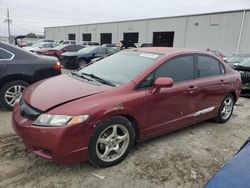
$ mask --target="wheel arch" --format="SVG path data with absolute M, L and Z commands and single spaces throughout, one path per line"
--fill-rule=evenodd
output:
M 234 98 L 234 102 L 238 101 L 237 100 L 237 96 L 235 91 L 231 91 L 229 92 Z
M 18 80 L 24 81 L 28 83 L 29 84 L 33 83 L 32 82 L 32 78 L 26 75 L 16 74 L 8 76 L 7 76 L 1 79 L 0 82 L 0 88 L 1 90 L 3 86 L 7 83 Z
M 116 116 L 120 116 L 125 118 L 130 121 L 134 129 L 136 138 L 136 140 L 137 142 L 140 138 L 139 124 L 136 118 L 130 113 L 126 111 L 121 111 L 117 112 L 115 111 L 111 111 L 111 112 L 104 114 L 100 120 L 97 122 L 102 122 L 107 120 L 111 118 Z

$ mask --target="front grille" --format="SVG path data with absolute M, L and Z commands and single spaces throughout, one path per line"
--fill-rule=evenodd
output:
M 241 76 L 243 84 L 244 83 L 250 82 L 250 71 L 240 71 Z
M 75 61 L 75 57 L 60 56 L 59 60 L 62 65 L 73 65 Z
M 20 107 L 20 114 L 24 117 L 30 120 L 34 120 L 43 112 L 41 111 L 36 109 L 25 102 L 23 98 L 21 98 L 19 103 Z

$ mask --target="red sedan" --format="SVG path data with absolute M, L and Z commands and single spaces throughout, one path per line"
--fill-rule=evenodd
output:
M 42 55 L 54 56 L 58 58 L 62 53 L 67 52 L 75 52 L 85 47 L 81 45 L 69 44 L 65 44 L 67 45 L 60 45 L 53 48 L 45 48 L 37 50 L 36 51 L 37 54 Z
M 239 97 L 241 80 L 240 74 L 232 69 L 224 62 L 212 55 L 193 50 L 169 48 L 141 48 L 125 50 L 106 58 L 78 71 L 41 81 L 32 85 L 24 91 L 23 97 L 13 110 L 12 123 L 16 133 L 20 136 L 27 147 L 39 156 L 65 164 L 71 164 L 89 160 L 97 167 L 107 167 L 118 163 L 124 159 L 135 142 L 141 142 L 166 133 L 210 119 L 223 123 L 230 119 L 235 103 Z

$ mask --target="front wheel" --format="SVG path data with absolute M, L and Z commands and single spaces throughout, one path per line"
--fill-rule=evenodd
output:
M 219 110 L 218 115 L 215 119 L 216 122 L 220 123 L 224 123 L 229 120 L 233 112 L 235 101 L 235 100 L 232 94 L 230 94 L 226 97 L 225 97 L 221 105 Z
M 17 100 L 21 97 L 22 93 L 22 92 L 29 84 L 26 82 L 21 80 L 17 80 L 8 83 L 3 86 L 0 92 L 0 101 L 3 107 L 4 107 L 9 110 L 12 110 Z
M 133 145 L 134 144 L 135 136 L 133 125 L 125 117 L 117 116 L 97 125 L 96 129 L 92 138 L 89 145 L 89 159 L 95 166 L 100 167 L 108 167 L 116 164 L 122 161 L 126 156 Z

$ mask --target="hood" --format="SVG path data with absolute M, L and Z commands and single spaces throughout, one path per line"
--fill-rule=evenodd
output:
M 249 66 L 239 65 L 235 67 L 237 68 L 235 69 L 242 71 L 250 71 L 250 67 Z
M 111 89 L 111 87 L 104 85 L 98 85 L 90 84 L 82 80 L 69 75 L 64 74 L 56 77 L 51 78 L 44 80 L 32 85 L 25 90 L 23 94 L 24 100 L 30 105 L 38 110 L 45 111 L 61 104 L 69 102 L 76 99 L 85 97 L 99 93 L 103 92 L 103 91 Z

